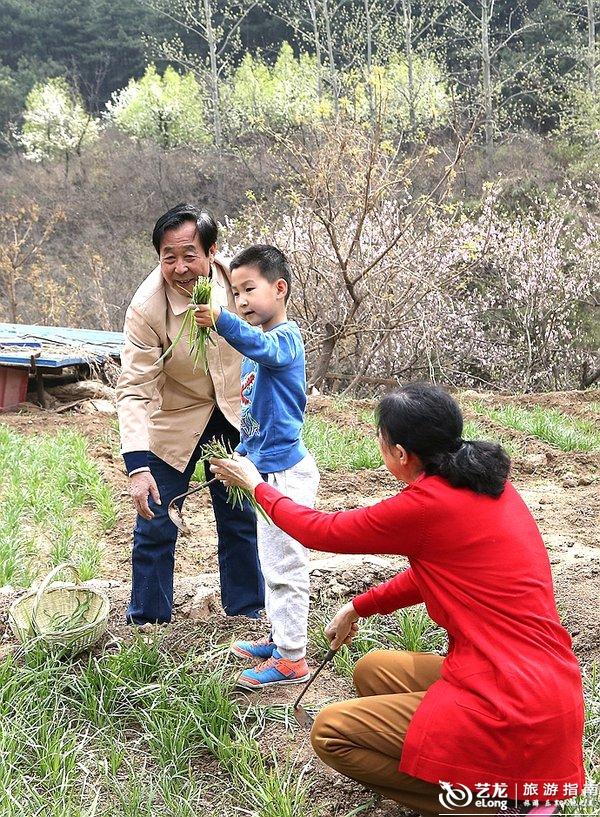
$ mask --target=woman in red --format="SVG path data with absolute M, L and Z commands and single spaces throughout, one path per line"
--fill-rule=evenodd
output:
M 249 488 L 274 523 L 308 547 L 326 552 L 400 554 L 408 557 L 410 568 L 354 599 L 340 610 L 326 629 L 333 647 L 349 642 L 360 618 L 424 602 L 431 618 L 449 632 L 448 656 L 388 651 L 372 652 L 357 663 L 353 679 L 360 697 L 326 707 L 317 718 L 311 738 L 317 755 L 336 770 L 428 816 L 443 813 L 511 814 L 549 815 L 559 810 L 553 803 L 581 793 L 584 781 L 582 750 L 583 700 L 579 666 L 557 614 L 548 557 L 534 519 L 508 478 L 510 460 L 499 444 L 462 440 L 463 417 L 455 400 L 438 387 L 416 383 L 383 397 L 378 408 L 379 442 L 387 469 L 408 486 L 391 498 L 367 508 L 328 514 L 297 505 L 265 482 L 247 459 L 213 461 L 212 471 L 226 483 Z

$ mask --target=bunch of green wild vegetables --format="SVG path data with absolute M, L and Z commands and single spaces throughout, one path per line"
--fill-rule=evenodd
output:
M 78 628 L 81 624 L 88 623 L 87 615 L 90 609 L 90 600 L 87 596 L 83 599 L 77 599 L 77 605 L 75 609 L 69 613 L 62 613 L 58 611 L 51 616 L 48 622 L 48 627 L 51 632 L 64 632 Z
M 210 327 L 198 327 L 195 322 L 194 310 L 190 308 L 186 311 L 180 328 L 173 342 L 160 358 L 158 362 L 164 359 L 177 346 L 187 329 L 189 337 L 190 354 L 194 362 L 194 372 L 200 364 L 206 374 L 208 370 L 207 345 L 209 341 L 215 346 L 215 342 L 210 335 Z M 191 293 L 191 304 L 198 305 L 210 304 L 211 300 L 212 285 L 210 279 L 201 275 L 196 281 Z M 175 284 L 184 293 L 190 297 L 190 292 Z
M 257 514 L 260 514 L 265 521 L 270 522 L 269 518 L 263 509 L 257 502 L 252 492 L 237 486 L 228 486 L 227 491 L 227 501 L 233 507 L 243 508 L 244 499 L 247 499 Z M 215 439 L 201 447 L 200 457 L 204 461 L 211 459 L 231 459 L 233 455 L 233 451 L 226 446 L 222 440 Z

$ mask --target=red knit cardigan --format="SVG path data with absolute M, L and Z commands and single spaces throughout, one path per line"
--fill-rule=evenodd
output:
M 509 482 L 498 499 L 463 488 L 455 488 L 438 476 L 422 476 L 398 494 L 367 508 L 335 513 L 323 513 L 298 505 L 264 482 L 256 487 L 256 498 L 277 526 L 308 547 L 326 552 L 400 554 L 408 557 L 410 568 L 354 599 L 355 610 L 364 617 L 424 602 L 430 617 L 449 633 L 449 652 L 443 663 L 441 678 L 428 689 L 408 728 L 399 770 L 430 782 L 445 781 L 475 789 L 477 784 L 506 784 L 509 797 L 532 799 L 532 790 L 553 799 L 565 799 L 581 791 L 584 783 L 582 740 L 584 716 L 580 670 L 568 634 L 558 619 L 548 557 L 536 523 L 521 497 Z

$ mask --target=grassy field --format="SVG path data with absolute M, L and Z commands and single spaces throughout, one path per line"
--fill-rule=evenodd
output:
M 510 429 L 515 429 L 537 438 L 563 451 L 600 451 L 600 431 L 590 422 L 571 417 L 555 409 L 539 407 L 529 408 L 509 405 L 498 408 L 491 408 L 475 402 L 472 406 L 474 411 Z
M 209 817 L 236 812 L 263 817 L 307 817 L 330 814 L 325 805 L 311 806 L 310 795 L 316 776 L 311 763 L 299 757 L 261 750 L 257 741 L 270 723 L 282 724 L 288 731 L 298 730 L 290 706 L 237 703 L 232 695 L 233 680 L 239 669 L 227 661 L 228 645 L 213 644 L 175 656 L 162 648 L 159 634 L 151 638 L 139 635 L 115 652 L 73 663 L 53 660 L 34 651 L 16 660 L 9 658 L 0 664 L 0 769 L 4 783 L 0 791 L 0 815 L 21 817 L 26 802 L 27 814 L 51 817 L 123 817 L 191 817 L 201 811 Z M 405 632 L 411 645 L 434 649 L 442 646 L 439 632 L 428 637 L 421 613 L 406 612 L 380 633 L 394 634 L 401 643 Z M 367 636 L 340 657 L 335 670 L 347 676 L 352 662 L 378 643 Z M 416 631 L 421 632 L 418 641 L 410 641 Z
M 354 665 L 358 659 L 375 649 L 392 649 L 443 654 L 447 648 L 447 636 L 445 631 L 440 628 L 429 618 L 424 607 L 420 606 L 401 610 L 387 616 L 376 615 L 362 621 L 358 632 L 351 645 L 342 647 L 333 659 L 335 670 L 339 675 L 351 679 Z M 330 647 L 324 632 L 324 627 L 343 602 L 339 604 L 335 606 L 328 605 L 317 612 L 310 628 L 311 643 L 318 645 L 324 652 Z
M 97 464 L 89 454 L 86 439 L 75 431 L 66 430 L 56 435 L 23 436 L 0 424 L 0 500 L 3 506 L 0 521 L 0 585 L 11 584 L 25 586 L 50 567 L 68 560 L 75 561 L 84 580 L 98 575 L 102 555 L 99 543 L 100 534 L 112 528 L 117 520 L 117 509 L 112 490 L 102 476 Z
M 161 650 L 159 638 L 148 642 L 139 636 L 118 652 L 72 664 L 30 653 L 24 661 L 6 660 L 0 667 L 0 767 L 4 780 L 0 796 L 0 813 L 5 817 L 25 814 L 43 814 L 49 817 L 83 817 L 87 815 L 106 815 L 190 817 L 199 813 L 218 816 L 221 808 L 231 804 L 231 793 L 243 798 L 248 812 L 267 817 L 283 817 L 307 814 L 310 782 L 292 760 L 282 765 L 276 756 L 263 756 L 256 741 L 268 713 L 258 717 L 251 707 L 240 708 L 232 701 L 230 680 L 223 664 L 223 649 L 174 657 Z M 202 770 L 208 764 L 214 766 L 212 785 Z
M 363 428 L 341 427 L 340 423 L 329 418 L 311 414 L 307 415 L 303 430 L 303 439 L 308 449 L 313 453 L 319 469 L 331 471 L 349 471 L 379 468 L 383 463 L 377 441 L 374 412 L 363 409 L 356 412 L 357 419 L 363 424 Z M 563 451 L 600 451 L 600 431 L 591 423 L 567 416 L 557 410 L 541 408 L 527 409 L 516 406 L 495 408 L 475 402 L 467 404 L 469 409 L 481 416 L 482 420 L 488 419 L 508 430 L 515 429 L 538 438 Z M 510 456 L 516 456 L 522 452 L 522 447 L 507 435 L 498 431 L 490 433 L 483 423 L 473 420 L 466 420 L 463 429 L 463 438 L 471 440 L 486 440 L 501 444 Z M 203 481 L 204 477 L 202 466 L 198 466 L 194 475 L 194 480 Z M 332 404 L 342 412 L 348 401 L 338 400 Z
M 215 644 L 177 655 L 163 649 L 160 633 L 152 638 L 138 636 L 118 650 L 72 663 L 52 659 L 34 652 L 0 663 L 0 770 L 3 782 L 0 792 L 0 814 L 4 817 L 184 817 L 244 814 L 256 817 L 329 817 L 333 812 L 333 800 L 316 804 L 310 798 L 319 772 L 303 753 L 266 750 L 259 740 L 273 723 L 291 734 L 298 730 L 289 705 L 240 702 L 231 693 L 236 670 L 226 659 L 226 646 Z M 351 648 L 344 648 L 336 658 L 334 671 L 347 678 L 358 657 L 380 646 L 441 652 L 445 645 L 445 636 L 419 608 L 368 622 Z M 596 666 L 585 670 L 587 721 L 585 741 L 586 762 L 593 780 L 600 743 L 600 682 Z M 597 815 L 596 805 L 583 802 L 568 805 L 566 814 Z M 347 817 L 358 812 L 353 809 L 343 813 Z

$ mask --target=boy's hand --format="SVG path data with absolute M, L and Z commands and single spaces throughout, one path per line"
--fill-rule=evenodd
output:
M 221 311 L 221 307 L 212 307 L 208 304 L 204 305 L 190 305 L 189 309 L 194 309 L 194 316 L 195 322 L 198 327 L 214 327 Z

